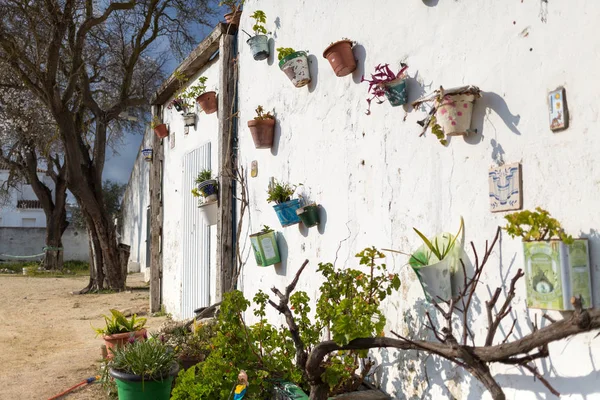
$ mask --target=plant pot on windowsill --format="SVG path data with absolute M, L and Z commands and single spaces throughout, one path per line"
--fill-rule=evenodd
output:
M 184 125 L 187 126 L 193 126 L 195 125 L 196 115 L 195 113 L 186 113 L 183 115 Z
M 351 74 L 356 68 L 356 62 L 352 50 L 353 42 L 349 40 L 342 40 L 332 44 L 326 48 L 322 56 L 327 59 L 333 69 L 336 76 L 341 77 Z
M 252 246 L 256 261 L 258 266 L 266 267 L 281 262 L 280 255 L 276 239 L 276 233 L 272 230 L 263 230 L 263 231 L 250 235 L 251 246 Z
M 224 15 L 224 16 L 226 23 L 234 25 L 239 26 L 242 13 L 242 10 L 236 10 L 238 11 L 228 13 Z
M 161 124 L 157 125 L 153 128 L 155 133 L 157 136 L 157 137 L 161 139 L 167 137 L 169 133 L 166 124 Z
M 308 228 L 318 225 L 320 223 L 319 212 L 319 208 L 317 204 L 310 204 L 299 208 L 296 211 L 296 213 L 304 225 Z
M 307 53 L 303 51 L 297 51 L 281 59 L 279 63 L 280 68 L 297 88 L 302 87 L 311 82 Z
M 151 162 L 153 159 L 153 149 L 142 149 L 142 154 L 146 162 Z
M 264 60 L 268 58 L 270 54 L 268 42 L 268 35 L 257 35 L 248 39 L 247 42 L 251 49 L 253 56 L 254 60 L 261 61 L 259 60 Z
M 168 375 L 158 378 L 144 377 L 119 371 L 111 368 L 109 371 L 110 374 L 116 381 L 118 392 L 118 396 L 120 400 L 168 400 L 170 397 L 172 383 L 174 378 L 179 371 L 179 364 L 175 362 Z
M 144 340 L 148 331 L 144 328 L 133 332 L 128 332 L 109 335 L 104 335 L 103 338 L 105 342 L 107 353 L 107 358 L 110 359 L 113 357 L 113 352 L 110 350 L 129 344 L 129 340 L 132 334 L 136 341 Z
M 196 102 L 199 104 L 203 111 L 207 114 L 211 114 L 217 111 L 218 105 L 216 91 L 210 91 L 204 93 L 196 98 Z
M 254 142 L 255 148 L 260 149 L 271 148 L 273 143 L 274 135 L 274 130 L 275 120 L 270 118 L 266 119 L 256 119 L 248 121 L 248 125 Z
M 282 226 L 285 227 L 300 223 L 300 219 L 296 213 L 296 210 L 300 208 L 300 202 L 298 198 L 278 204 L 274 205 L 273 207 Z
M 203 218 L 207 225 L 211 226 L 216 225 L 217 221 L 218 207 L 218 200 L 216 194 L 213 194 L 207 197 L 199 199 L 198 203 L 198 207 Z

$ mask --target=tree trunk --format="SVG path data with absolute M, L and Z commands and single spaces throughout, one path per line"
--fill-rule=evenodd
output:
M 329 385 L 321 382 L 320 384 L 315 385 L 311 385 L 310 395 L 309 399 L 312 400 L 327 400 L 328 398 L 329 389 Z

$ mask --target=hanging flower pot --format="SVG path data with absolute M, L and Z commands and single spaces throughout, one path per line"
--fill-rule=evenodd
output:
M 256 148 L 258 149 L 267 148 L 271 148 L 273 143 L 275 119 L 270 112 L 263 113 L 263 107 L 259 105 L 256 110 L 258 116 L 254 119 L 247 122 Z
M 471 94 L 459 94 L 457 95 L 445 95 L 439 103 L 436 112 L 436 121 L 441 127 L 444 133 L 449 136 L 467 135 L 470 130 L 472 117 L 473 106 L 475 99 L 475 95 Z
M 268 38 L 266 35 L 258 35 L 254 36 L 247 40 L 252 52 L 254 60 L 260 61 L 268 58 L 270 53 L 269 51 Z
M 150 162 L 152 161 L 153 157 L 153 149 L 142 149 L 142 153 L 145 161 Z
M 323 57 L 327 59 L 333 69 L 336 76 L 341 77 L 351 74 L 356 68 L 356 61 L 352 51 L 353 41 L 345 39 L 334 43 L 324 50 Z
M 180 112 L 184 111 L 185 105 L 184 101 L 178 97 L 171 102 L 171 105 L 179 112 Z
M 404 78 L 398 78 L 390 82 L 387 82 L 383 84 L 385 88 L 385 94 L 390 104 L 395 107 L 406 104 L 408 98 L 407 94 L 406 79 Z
M 296 213 L 304 225 L 309 228 L 318 225 L 320 222 L 318 205 L 314 204 L 310 204 L 302 207 L 296 210 Z
M 274 205 L 273 207 L 282 226 L 283 227 L 291 226 L 300 222 L 298 215 L 296 214 L 296 210 L 300 208 L 300 202 L 298 198 L 278 204 Z
M 194 113 L 187 113 L 183 115 L 184 123 L 185 126 L 194 126 L 195 124 L 196 114 Z
M 224 15 L 224 16 L 226 23 L 233 25 L 239 26 L 242 13 L 242 10 L 236 10 L 238 11 L 228 13 Z
M 211 226 L 217 224 L 218 204 L 217 196 L 218 195 L 214 194 L 204 199 L 199 199 L 198 203 L 198 207 L 203 218 L 207 225 Z
M 197 103 L 199 104 L 203 111 L 207 114 L 211 114 L 217 111 L 218 105 L 216 91 L 210 91 L 204 93 L 196 98 Z
M 303 51 L 294 52 L 292 48 L 287 50 L 292 50 L 291 54 L 289 51 L 282 51 L 282 48 L 279 48 L 279 67 L 288 77 L 291 80 L 295 87 L 302 87 L 311 82 L 307 53 Z
M 280 255 L 276 239 L 276 235 L 275 232 L 267 227 L 260 232 L 250 235 L 250 239 L 257 265 L 265 267 L 281 262 Z
M 202 182 L 198 184 L 197 188 L 204 198 L 205 202 L 209 202 L 216 201 L 217 199 L 218 184 L 217 180 L 213 179 L 209 179 Z
M 407 100 L 406 80 L 408 77 L 407 73 L 408 65 L 401 63 L 401 69 L 396 75 L 388 64 L 380 64 L 375 68 L 375 72 L 371 75 L 371 79 L 367 79 L 363 76 L 360 82 L 369 82 L 368 92 L 371 97 L 367 99 L 368 107 L 366 114 L 370 116 L 370 109 L 371 103 L 374 99 L 379 104 L 383 103 L 386 97 L 393 107 L 406 104 Z
M 169 133 L 168 130 L 167 125 L 165 124 L 160 124 L 153 127 L 154 131 L 158 138 L 159 137 L 161 139 L 167 137 Z

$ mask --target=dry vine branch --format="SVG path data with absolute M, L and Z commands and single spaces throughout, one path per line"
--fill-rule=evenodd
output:
M 329 353 L 342 350 L 357 350 L 377 348 L 394 348 L 402 350 L 419 350 L 442 357 L 466 369 L 489 390 L 494 400 L 505 400 L 505 394 L 491 373 L 489 366 L 493 363 L 521 366 L 526 369 L 555 395 L 560 395 L 539 372 L 532 362 L 549 356 L 548 344 L 584 332 L 600 329 L 600 310 L 590 309 L 583 309 L 580 297 L 570 300 L 576 309 L 570 318 L 558 321 L 545 317 L 551 324 L 539 329 L 535 323 L 531 333 L 512 341 L 508 341 L 516 323 L 514 320 L 509 332 L 500 344 L 493 344 L 497 329 L 502 321 L 510 312 L 510 303 L 515 298 L 516 282 L 525 274 L 519 269 L 512 279 L 505 301 L 499 311 L 493 316 L 493 309 L 500 296 L 501 288 L 497 289 L 486 304 L 486 310 L 488 317 L 488 333 L 484 346 L 466 346 L 465 332 L 462 332 L 462 343 L 457 342 L 452 330 L 452 319 L 454 315 L 461 319 L 463 329 L 468 329 L 468 319 L 471 302 L 485 267 L 500 235 L 500 227 L 490 245 L 486 240 L 485 252 L 481 261 L 472 242 L 475 262 L 473 276 L 464 279 L 464 285 L 456 297 L 433 304 L 444 317 L 445 326 L 441 328 L 435 326 L 428 312 L 428 328 L 431 329 L 437 340 L 414 340 L 397 335 L 397 339 L 386 337 L 373 337 L 356 339 L 343 346 L 329 340 L 318 343 L 308 355 L 297 332 L 298 328 L 288 306 L 289 296 L 294 289 L 306 262 L 296 275 L 292 283 L 287 287 L 284 295 L 276 289 L 272 290 L 280 297 L 280 303 L 269 302 L 281 312 L 287 311 L 286 320 L 290 329 L 294 329 L 297 338 L 295 342 L 297 353 L 302 351 L 306 358 L 298 357 L 297 361 L 307 360 L 297 365 L 306 373 L 311 387 L 310 400 L 326 400 L 330 387 L 320 379 L 324 371 L 323 361 Z M 456 304 L 463 304 L 463 308 L 459 309 Z

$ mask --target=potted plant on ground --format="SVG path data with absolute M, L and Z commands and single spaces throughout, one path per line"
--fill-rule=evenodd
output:
M 291 199 L 291 197 L 294 193 L 297 187 L 296 185 L 290 185 L 289 183 L 279 182 L 275 179 L 272 184 L 269 185 L 267 202 L 273 202 L 277 203 L 273 207 L 283 228 L 285 227 L 300 223 L 300 220 L 295 211 L 300 207 L 300 203 L 299 199 Z
M 245 0 L 223 0 L 219 2 L 219 6 L 226 6 L 230 8 L 230 12 L 224 15 L 224 17 L 227 23 L 238 26 L 239 25 L 242 12 L 241 7 Z
M 356 61 L 353 54 L 352 49 L 354 42 L 344 37 L 342 40 L 332 43 L 324 50 L 323 57 L 327 59 L 333 69 L 336 76 L 341 77 L 351 74 L 356 68 Z
M 250 235 L 251 244 L 255 257 L 258 266 L 266 267 L 281 262 L 280 255 L 276 239 L 276 234 L 273 229 L 265 225 L 264 225 L 263 229 L 259 232 Z
M 375 73 L 371 75 L 371 80 L 367 79 L 363 76 L 360 82 L 369 82 L 369 87 L 368 91 L 371 97 L 367 99 L 368 107 L 366 114 L 370 115 L 371 102 L 375 99 L 379 105 L 385 101 L 384 95 L 387 98 L 391 105 L 395 107 L 405 104 L 407 100 L 406 78 L 408 77 L 406 73 L 408 66 L 402 62 L 400 71 L 396 74 L 390 69 L 389 64 L 379 64 L 375 69 Z
M 153 158 L 153 149 L 149 148 L 144 148 L 146 149 L 142 149 L 142 154 L 146 162 L 151 162 Z
M 460 246 L 457 246 L 457 241 L 463 229 L 463 221 L 461 217 L 460 227 L 456 235 L 448 233 L 440 233 L 430 240 L 416 228 L 414 230 L 425 243 L 410 256 L 409 264 L 417 276 L 423 288 L 427 300 L 431 302 L 439 302 L 443 300 L 449 300 L 452 296 L 452 275 L 457 272 Z
M 195 180 L 197 187 L 192 190 L 192 194 L 199 199 L 198 207 L 200 208 L 200 211 L 208 225 L 215 225 L 217 221 L 218 201 L 218 181 L 212 178 L 212 171 L 209 169 L 205 169 L 200 172 Z
M 310 74 L 307 55 L 306 51 L 296 51 L 292 48 L 277 48 L 278 53 L 279 67 L 293 83 L 295 87 L 302 87 L 311 82 Z
M 117 349 L 109 365 L 109 373 L 116 380 L 119 400 L 143 399 L 154 400 L 169 400 L 173 378 L 178 374 L 179 367 L 172 349 L 156 338 L 151 338 L 146 341 L 135 340 L 128 346 Z
M 250 37 L 247 41 L 250 47 L 255 60 L 263 60 L 268 58 L 270 53 L 269 50 L 267 31 L 264 25 L 266 22 L 266 14 L 261 10 L 257 10 L 249 17 L 254 19 L 255 23 L 253 26 L 254 36 L 251 35 L 244 31 Z
M 442 87 L 434 92 L 419 99 L 412 103 L 413 107 L 417 107 L 421 104 L 427 102 L 434 102 L 433 106 L 429 113 L 428 117 L 423 120 L 418 122 L 423 128 L 422 136 L 429 125 L 432 127 L 432 132 L 438 139 L 442 145 L 447 145 L 447 136 L 467 135 L 472 132 L 471 123 L 473 107 L 475 100 L 481 96 L 481 92 L 479 88 L 475 86 L 465 86 L 446 90 Z
M 107 356 L 109 359 L 113 357 L 113 353 L 116 349 L 125 345 L 131 337 L 137 340 L 142 340 L 146 337 L 147 332 L 144 326 L 146 322 L 146 318 L 138 318 L 135 313 L 129 319 L 122 313 L 115 309 L 110 309 L 111 316 L 103 315 L 106 326 L 103 328 L 95 328 L 97 335 L 102 335 L 107 349 Z
M 252 120 L 248 121 L 248 124 L 256 149 L 271 148 L 273 143 L 275 119 L 273 115 L 268 111 L 265 113 L 263 108 L 260 104 L 256 109 L 257 116 Z
M 534 308 L 561 310 L 574 310 L 573 306 L 570 301 L 571 297 L 582 297 L 583 304 L 592 306 L 592 297 L 588 239 L 573 239 L 570 235 L 566 234 L 559 221 L 551 217 L 548 211 L 537 206 L 536 211 L 526 210 L 506 215 L 507 224 L 504 228 L 511 237 L 521 237 L 523 241 L 527 298 L 528 306 Z
M 173 348 L 177 359 L 182 369 L 187 369 L 203 361 L 211 352 L 210 344 L 211 340 L 216 334 L 214 319 L 199 321 L 194 320 L 188 329 L 188 323 L 174 321 L 168 318 L 168 321 L 162 329 L 159 337 L 162 337 L 167 345 Z
M 158 116 L 154 116 L 151 122 L 151 127 L 154 131 L 157 136 L 161 139 L 167 137 L 169 133 L 167 127 L 167 125 L 163 123 L 162 122 Z

